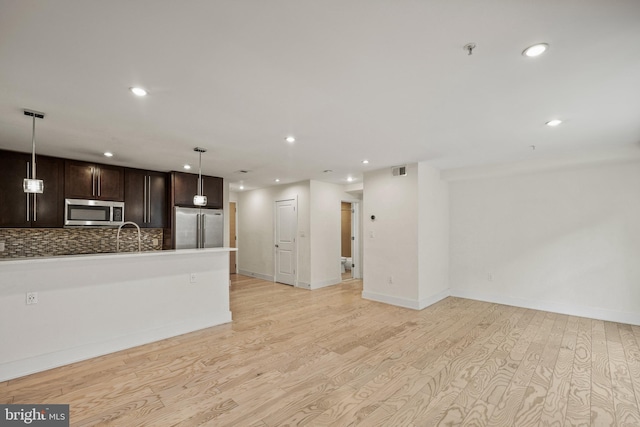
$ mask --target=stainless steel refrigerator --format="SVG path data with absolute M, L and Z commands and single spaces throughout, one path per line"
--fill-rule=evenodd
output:
M 223 247 L 223 210 L 219 209 L 187 208 L 179 207 L 175 207 L 174 216 L 175 249 L 204 248 Z

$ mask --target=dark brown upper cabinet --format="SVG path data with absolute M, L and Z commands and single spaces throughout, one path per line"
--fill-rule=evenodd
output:
M 126 168 L 125 173 L 125 220 L 137 223 L 140 227 L 147 228 L 163 228 L 167 227 L 168 197 L 168 174 L 158 172 Z
M 82 162 L 78 161 L 68 160 L 65 163 L 65 198 L 90 199 L 117 201 L 124 201 L 124 168 L 115 166 Z
M 194 174 L 179 172 L 171 172 L 171 187 L 173 206 L 193 207 L 193 197 L 197 194 L 198 184 L 198 175 Z M 223 179 L 218 177 L 202 176 L 203 182 L 203 195 L 207 196 L 207 208 L 223 209 Z
M 64 204 L 64 159 L 42 156 L 36 156 L 36 178 L 44 180 L 44 192 L 40 194 L 28 194 L 23 192 L 23 179 L 31 176 L 31 164 L 32 158 L 30 154 L 5 151 L 0 151 L 0 227 L 30 227 L 53 228 L 63 226 Z

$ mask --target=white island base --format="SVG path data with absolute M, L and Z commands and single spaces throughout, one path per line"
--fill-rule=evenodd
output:
M 0 261 L 0 382 L 56 367 L 228 322 L 232 320 L 229 305 L 229 254 L 230 248 L 185 250 L 57 257 Z M 37 292 L 37 304 L 26 305 L 27 293 Z

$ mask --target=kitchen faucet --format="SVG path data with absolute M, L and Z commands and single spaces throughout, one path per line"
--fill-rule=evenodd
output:
M 117 247 L 116 248 L 116 253 L 120 252 L 119 251 L 120 243 L 120 234 L 121 230 L 125 225 L 130 224 L 136 227 L 138 234 L 138 252 L 141 252 L 141 231 L 139 226 L 134 222 L 130 221 L 126 221 L 121 224 L 118 228 L 116 243 Z

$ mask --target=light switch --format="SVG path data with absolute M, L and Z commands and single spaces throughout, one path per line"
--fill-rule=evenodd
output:
M 369 233 L 369 237 L 371 238 L 375 238 L 375 233 L 372 229 Z

